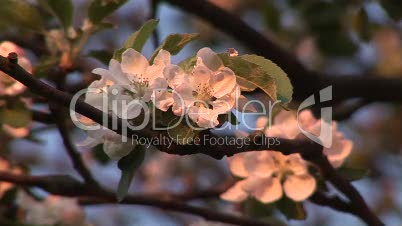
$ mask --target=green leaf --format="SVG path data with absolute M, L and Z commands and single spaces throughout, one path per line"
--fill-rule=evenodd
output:
M 250 198 L 246 200 L 244 204 L 245 214 L 246 212 L 247 216 L 254 218 L 259 218 L 268 216 L 272 215 L 274 209 L 272 204 L 265 204 L 259 201 L 254 198 Z
M 363 7 L 361 8 L 360 8 L 354 16 L 353 19 L 353 25 L 356 32 L 362 40 L 367 41 L 369 40 L 371 36 L 370 27 L 368 16 L 366 11 Z
M 191 143 L 193 141 L 193 137 L 196 135 L 196 131 L 195 131 L 190 127 L 186 124 L 185 120 L 178 124 L 179 125 L 174 126 L 176 124 L 177 120 L 175 119 L 171 121 L 168 126 L 170 127 L 173 126 L 173 127 L 174 128 L 169 128 L 167 131 L 170 138 L 174 140 L 177 144 L 183 145 Z
M 0 124 L 7 124 L 13 127 L 18 128 L 27 126 L 30 122 L 31 122 L 32 118 L 31 112 L 27 109 L 24 103 L 20 102 L 13 103 L 13 106 L 9 107 L 1 108 L 0 111 Z
M 94 51 L 90 51 L 88 54 L 89 57 L 92 57 L 96 59 L 106 65 L 108 65 L 110 60 L 111 58 L 112 60 L 113 55 L 110 51 L 104 50 L 92 50 Z
M 283 197 L 282 199 L 277 202 L 276 201 L 276 206 L 286 217 L 288 219 L 302 220 L 306 219 L 307 215 L 307 214 L 303 206 L 303 203 L 299 202 L 295 202 L 286 197 Z
M 123 200 L 127 193 L 135 173 L 143 161 L 145 157 L 145 152 L 146 152 L 144 147 L 140 145 L 137 145 L 128 155 L 122 158 L 118 161 L 118 167 L 121 171 L 121 177 L 118 185 L 117 194 L 117 199 L 119 202 Z
M 128 1 L 126 0 L 94 0 L 90 5 L 88 11 L 88 16 L 91 22 L 95 24 L 99 23 L 100 22 L 105 18 L 111 14 Z
M 344 167 L 340 167 L 342 168 L 337 169 L 337 173 L 339 174 L 343 177 L 350 181 L 354 181 L 359 180 L 369 175 L 369 170 L 365 169 L 356 169 Z
M 71 0 L 39 0 L 39 3 L 52 14 L 58 18 L 61 24 L 64 28 L 66 31 L 72 24 L 73 20 L 74 8 L 73 4 Z
M 249 198 L 243 203 L 244 205 L 244 210 L 246 215 L 252 218 L 254 218 L 264 222 L 266 222 L 270 225 L 281 226 L 286 226 L 287 224 L 280 220 L 276 217 L 274 215 L 274 207 L 276 207 L 272 204 L 266 204 L 259 201 L 254 198 Z
M 139 52 L 141 52 L 143 47 L 150 36 L 155 29 L 159 22 L 159 20 L 152 19 L 148 21 L 139 29 L 139 30 L 130 35 L 121 48 L 115 51 L 113 58 L 119 61 L 121 61 L 121 56 L 123 52 L 129 48 L 133 48 Z
M 1 4 L 0 11 L 0 20 L 7 21 L 11 24 L 42 32 L 44 29 L 44 24 L 39 12 L 36 8 L 29 4 L 24 0 L 2 0 L 0 4 Z
M 149 61 L 152 62 L 157 55 L 160 50 L 163 49 L 169 52 L 170 52 L 171 55 L 175 55 L 179 53 L 188 43 L 194 40 L 199 37 L 199 34 L 193 33 L 195 34 L 172 34 L 167 37 L 164 41 L 155 51 L 151 57 Z
M 246 79 L 239 76 L 237 76 L 236 80 L 238 85 L 240 86 L 241 91 L 247 92 L 251 92 L 258 88 L 259 87 L 250 82 Z
M 195 65 L 197 60 L 196 56 L 191 56 L 193 57 L 190 57 L 184 60 L 177 65 L 182 68 L 186 73 L 187 71 L 187 73 L 191 71 Z
M 281 103 L 285 105 L 291 101 L 293 92 L 293 88 L 291 83 L 290 80 L 285 72 L 277 65 L 271 61 L 260 56 L 254 55 L 242 55 L 241 58 L 258 65 L 261 66 L 266 73 L 275 79 L 276 83 L 276 91 L 277 99 L 281 101 Z
M 258 87 L 264 91 L 272 100 L 277 101 L 277 96 L 276 83 L 274 78 L 265 71 L 261 66 L 251 62 L 239 56 L 229 56 L 226 54 L 219 54 L 225 66 L 231 68 L 235 73 L 239 77 L 243 78 L 242 82 L 248 81 L 248 84 Z

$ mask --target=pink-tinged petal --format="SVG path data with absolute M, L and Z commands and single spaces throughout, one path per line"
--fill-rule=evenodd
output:
M 264 203 L 270 203 L 278 200 L 282 197 L 283 193 L 281 183 L 280 185 L 280 180 L 276 177 L 272 177 L 268 178 L 262 179 L 251 178 L 247 178 L 247 180 L 246 185 L 242 187 L 258 200 Z
M 19 57 L 24 56 L 25 56 L 25 54 L 24 50 L 17 45 L 12 42 L 8 41 L 4 41 L 0 43 L 0 55 L 7 57 L 9 53 L 13 52 L 17 53 Z
M 192 89 L 199 92 L 204 92 L 208 91 L 203 89 L 210 88 L 211 88 L 209 83 L 211 78 L 212 72 L 208 67 L 204 65 L 201 59 L 202 58 L 198 58 L 197 63 L 192 72 L 192 74 L 190 77 L 190 82 L 192 86 Z
M 18 64 L 22 67 L 27 71 L 31 73 L 32 73 L 32 67 L 31 63 L 27 58 L 23 57 L 19 57 L 18 62 Z
M 312 113 L 311 110 L 304 110 L 300 112 L 298 116 L 298 121 L 301 127 L 302 128 L 306 130 L 308 127 L 312 126 L 318 122 L 320 121 L 316 119 Z
M 172 106 L 174 102 L 173 95 L 170 93 L 166 91 L 161 91 L 161 94 L 154 99 L 153 101 L 155 105 L 155 107 L 163 111 L 167 111 L 168 110 L 170 106 Z
M 17 81 L 16 81 L 11 85 L 4 89 L 4 94 L 7 95 L 14 96 L 20 94 L 26 90 L 26 86 L 25 86 L 21 83 Z M 0 76 L 3 76 L 3 74 L 0 74 Z
M 213 96 L 219 98 L 223 96 L 232 92 L 236 85 L 236 76 L 232 70 L 226 67 L 224 67 L 217 73 L 213 73 L 211 77 L 210 84 L 210 85 L 213 89 Z
M 236 203 L 244 201 L 248 196 L 247 194 L 242 188 L 245 182 L 244 180 L 243 180 L 236 183 L 235 184 L 235 185 L 230 188 L 225 192 L 220 195 L 220 198 L 224 200 L 232 202 L 236 202 Z
M 307 162 L 303 160 L 299 153 L 295 153 L 297 154 L 291 154 L 287 156 L 286 157 L 285 163 L 290 170 L 296 175 L 303 175 L 307 173 L 308 171 L 307 166 Z
M 250 175 L 253 175 L 262 178 L 267 178 L 272 176 L 272 174 L 279 170 L 276 165 L 274 156 L 276 155 L 274 152 L 270 151 L 266 151 L 262 152 L 252 152 L 245 154 L 244 159 L 244 164 L 245 168 Z
M 122 57 L 121 67 L 123 72 L 126 73 L 139 76 L 145 74 L 146 69 L 149 65 L 148 61 L 142 54 L 135 50 L 130 48 L 123 52 Z
M 212 128 L 218 125 L 219 123 L 218 119 L 218 114 L 212 110 L 207 108 L 202 105 L 198 105 L 200 106 L 190 106 L 188 109 L 188 114 L 191 119 L 195 122 L 196 122 L 199 127 L 204 128 Z
M 336 153 L 330 154 L 329 155 L 330 151 L 327 150 L 329 149 L 324 148 L 324 154 L 328 156 L 327 157 L 333 167 L 337 168 L 341 166 L 346 158 L 349 156 L 353 148 L 353 142 L 346 139 L 338 142 L 342 143 L 342 144 L 340 148 L 341 151 Z
M 210 69 L 213 71 L 216 71 L 220 69 L 223 65 L 221 58 L 213 51 L 209 48 L 206 47 L 201 49 L 197 52 L 197 57 L 202 59 L 203 63 Z
M 240 177 L 247 177 L 249 174 L 244 165 L 244 154 L 242 153 L 235 155 L 234 156 L 227 159 L 230 170 L 233 175 Z
M 170 65 L 171 61 L 171 56 L 169 52 L 165 50 L 161 49 L 158 53 L 154 60 L 153 64 L 162 65 Z
M 172 89 L 175 89 L 185 83 L 187 83 L 184 85 L 188 86 L 188 77 L 180 67 L 176 65 L 169 65 L 167 66 L 166 66 L 163 72 L 164 76 L 166 79 L 169 85 Z
M 306 199 L 312 195 L 315 190 L 316 186 L 316 182 L 315 178 L 307 174 L 305 175 L 289 175 L 286 179 L 283 186 L 284 186 L 284 190 L 286 195 L 291 199 L 298 202 L 298 201 L 302 201 Z
M 255 128 L 257 130 L 264 130 L 264 129 L 267 125 L 269 121 L 269 118 L 266 116 L 261 116 L 257 118 Z
M 25 127 L 17 128 L 11 126 L 6 124 L 3 124 L 2 127 L 5 133 L 6 133 L 11 136 L 15 138 L 21 138 L 25 137 L 29 135 L 29 129 Z
M 157 78 L 149 85 L 149 86 L 145 92 L 143 98 L 142 96 L 142 100 L 145 102 L 148 102 L 152 99 L 156 98 L 160 98 L 157 96 L 159 96 L 166 92 L 168 87 L 168 84 L 165 78 L 161 77 Z

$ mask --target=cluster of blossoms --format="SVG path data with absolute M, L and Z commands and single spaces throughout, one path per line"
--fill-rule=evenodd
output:
M 15 97 L 23 93 L 27 89 L 24 85 L 0 71 L 0 109 L 6 105 L 6 101 L 2 99 L 2 96 L 9 97 Z M 9 53 L 14 52 L 18 54 L 18 64 L 22 67 L 27 71 L 31 73 L 32 71 L 32 66 L 30 60 L 26 56 L 24 50 L 15 44 L 11 42 L 7 41 L 0 42 L 0 55 L 6 57 L 7 57 Z M 27 136 L 29 132 L 29 129 L 25 127 L 16 128 L 11 126 L 7 124 L 3 124 L 2 127 L 3 131 L 12 136 L 18 138 Z M 30 99 L 20 97 L 19 100 L 27 106 L 31 105 Z
M 134 49 L 128 49 L 122 53 L 121 63 L 113 58 L 110 62 L 108 70 L 100 68 L 94 69 L 93 73 L 100 75 L 101 79 L 93 82 L 89 87 L 84 100 L 91 105 L 103 111 L 117 116 L 123 119 L 127 119 L 129 123 L 141 115 L 142 111 L 149 115 L 149 108 L 152 106 L 164 112 L 170 110 L 177 116 L 188 116 L 195 125 L 201 128 L 213 128 L 219 124 L 218 115 L 227 113 L 235 107 L 236 96 L 239 91 L 235 73 L 229 68 L 224 66 L 219 56 L 209 48 L 202 48 L 196 55 L 196 63 L 191 71 L 184 71 L 181 67 L 171 64 L 170 53 L 162 49 L 158 53 L 151 65 L 143 55 Z M 112 158 L 117 159 L 128 154 L 135 142 L 122 142 L 122 137 L 113 131 L 103 128 L 102 132 L 94 131 L 88 133 L 88 138 L 81 144 L 88 147 L 103 143 L 105 152 Z M 86 120 L 82 120 L 88 125 L 93 125 L 96 123 Z
M 285 192 L 287 197 L 295 201 L 302 201 L 308 198 L 314 191 L 316 187 L 316 180 L 309 172 L 307 162 L 301 158 L 300 154 L 283 155 L 282 153 L 274 151 L 265 151 L 261 152 L 251 152 L 238 154 L 228 159 L 229 166 L 232 174 L 244 179 L 240 180 L 236 184 L 221 195 L 221 198 L 228 201 L 237 202 L 244 201 L 249 195 L 264 203 L 269 203 L 279 200 Z M 282 112 L 275 117 L 273 126 L 265 128 L 264 132 L 266 136 L 279 137 L 293 139 L 301 132 L 298 125 L 305 130 L 314 134 L 320 133 L 319 132 L 321 122 L 315 118 L 309 110 L 299 113 L 299 122 L 293 113 L 289 112 Z M 351 141 L 344 138 L 343 134 L 337 131 L 335 122 L 332 122 L 332 146 L 329 148 L 324 148 L 323 152 L 334 167 L 340 167 L 343 163 L 345 159 L 351 152 L 353 145 Z M 256 128 L 264 128 L 266 119 L 258 119 Z

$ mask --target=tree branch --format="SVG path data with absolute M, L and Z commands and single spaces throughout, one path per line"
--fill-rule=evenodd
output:
M 374 226 L 381 226 L 385 225 L 370 209 L 367 205 L 363 198 L 357 190 L 353 187 L 349 181 L 338 175 L 326 157 L 322 156 L 309 159 L 305 159 L 314 163 L 320 167 L 323 177 L 333 184 L 336 188 L 346 196 L 349 200 L 350 207 L 349 212 L 358 216 L 365 222 L 369 225 Z
M 174 211 L 196 215 L 203 217 L 208 220 L 216 221 L 238 225 L 259 226 L 268 226 L 270 224 L 248 218 L 219 212 L 205 208 L 191 206 L 180 201 L 177 201 L 176 196 L 171 196 L 165 195 L 161 197 L 146 194 L 134 195 L 129 195 L 120 203 L 117 202 L 114 194 L 104 190 L 97 190 L 81 183 L 69 176 L 62 175 L 52 176 L 32 176 L 12 174 L 8 172 L 0 171 L 0 181 L 5 181 L 25 186 L 35 186 L 43 189 L 53 194 L 72 197 L 77 197 L 80 203 L 85 205 L 96 204 L 131 204 L 151 206 L 167 210 Z
M 220 30 L 235 38 L 249 48 L 255 53 L 263 56 L 278 64 L 287 73 L 291 80 L 294 90 L 293 99 L 297 101 L 302 101 L 311 95 L 328 86 L 333 85 L 333 100 L 342 100 L 350 98 L 359 97 L 373 101 L 395 101 L 402 102 L 402 79 L 387 79 L 376 76 L 368 76 L 360 75 L 342 76 L 342 77 L 311 71 L 304 67 L 295 56 L 282 48 L 250 26 L 237 16 L 226 11 L 205 0 L 168 0 L 166 1 L 182 9 L 187 12 L 194 14 L 205 20 Z M 381 89 L 381 92 L 374 91 Z
M 50 124 L 54 123 L 54 118 L 51 114 L 40 111 L 35 110 L 31 110 L 32 115 L 32 119 L 35 121 L 40 122 L 46 124 Z
M 88 168 L 85 165 L 85 164 L 82 159 L 81 156 L 76 149 L 69 135 L 68 130 L 65 123 L 65 115 L 62 108 L 61 110 L 58 105 L 50 104 L 49 105 L 50 107 L 56 120 L 55 121 L 63 141 L 65 148 L 65 149 L 71 160 L 73 164 L 74 169 L 80 174 L 88 185 L 93 186 L 97 188 L 99 185 L 92 175 Z

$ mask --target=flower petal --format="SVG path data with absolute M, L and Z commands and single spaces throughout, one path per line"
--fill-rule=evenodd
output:
M 189 81 L 184 78 L 186 78 L 186 74 L 184 72 L 179 66 L 175 65 L 168 65 L 170 66 L 166 66 L 163 72 L 164 76 L 166 79 L 169 85 L 172 89 L 175 89 L 187 81 Z M 185 84 L 188 85 L 188 84 L 189 83 Z
M 247 197 L 248 196 L 247 194 L 242 188 L 245 182 L 245 180 L 242 180 L 235 183 L 235 185 L 230 188 L 225 192 L 220 195 L 220 198 L 227 201 L 234 202 L 240 202 L 244 201 Z
M 223 66 L 223 64 L 221 58 L 213 51 L 210 48 L 204 47 L 197 52 L 197 57 L 201 58 L 204 63 L 207 67 L 213 71 L 217 71 L 219 68 Z
M 148 61 L 142 54 L 135 50 L 131 48 L 130 48 L 123 52 L 122 57 L 121 67 L 123 72 L 135 75 L 143 75 L 149 65 Z
M 197 63 L 192 72 L 192 74 L 190 77 L 190 82 L 194 91 L 205 92 L 204 88 L 212 88 L 209 83 L 211 78 L 212 72 L 208 67 L 204 65 L 201 58 L 198 58 Z
M 116 104 L 112 105 L 112 109 L 113 113 L 114 113 L 121 118 L 126 119 L 131 119 L 135 118 L 141 114 L 142 106 L 141 102 L 139 100 L 135 99 L 128 95 L 119 95 L 114 99 L 115 103 Z
M 244 158 L 244 164 L 245 168 L 249 174 L 259 177 L 264 178 L 271 177 L 273 173 L 279 170 L 275 162 L 275 157 L 276 153 L 272 151 L 266 151 L 262 152 L 251 152 L 246 154 Z
M 211 77 L 210 84 L 214 91 L 213 96 L 219 98 L 231 92 L 232 92 L 236 85 L 236 76 L 232 70 L 229 68 L 225 67 L 222 69 L 217 73 L 214 73 Z
M 349 156 L 353 148 L 353 142 L 345 139 L 345 140 L 338 141 L 335 143 L 342 143 L 338 146 L 339 145 L 333 145 L 330 149 L 324 148 L 323 152 L 327 157 L 333 167 L 337 168 L 341 166 L 346 158 Z M 333 150 L 334 148 L 340 148 L 334 153 L 331 153 L 331 149 Z
M 237 154 L 227 159 L 230 170 L 233 175 L 240 177 L 247 177 L 249 174 L 244 165 L 244 154 L 242 153 L 238 154 Z
M 169 52 L 165 50 L 161 49 L 158 53 L 154 60 L 153 64 L 161 65 L 160 64 L 167 66 L 165 65 L 170 65 L 171 61 L 171 60 L 170 56 L 171 58 L 170 52 Z
M 286 179 L 284 183 L 284 190 L 286 195 L 291 199 L 295 201 L 302 201 L 306 199 L 310 196 L 312 195 L 315 190 L 316 186 L 316 182 L 315 178 L 307 174 L 305 175 L 289 175 Z
M 282 197 L 283 193 L 281 183 L 280 185 L 280 180 L 276 177 L 267 178 L 263 179 L 254 179 L 250 176 L 247 180 L 246 186 L 242 187 L 250 190 L 248 191 L 258 200 L 264 203 L 270 203 L 278 200 Z M 249 186 L 249 188 L 247 188 L 247 183 Z

